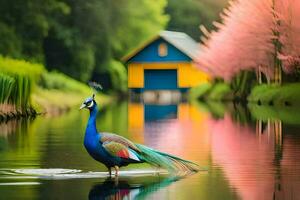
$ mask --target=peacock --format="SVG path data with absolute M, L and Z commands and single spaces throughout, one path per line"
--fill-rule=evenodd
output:
M 191 173 L 196 172 L 200 169 L 198 165 L 190 161 L 182 159 L 178 157 L 165 153 L 156 150 L 140 144 L 134 143 L 124 137 L 120 136 L 116 134 L 103 132 L 98 132 L 96 126 L 96 117 L 98 112 L 98 108 L 97 104 L 95 100 L 95 94 L 85 100 L 80 107 L 80 110 L 84 108 L 88 109 L 90 113 L 85 133 L 84 141 L 84 145 L 87 151 L 92 158 L 101 163 L 105 165 L 108 169 L 111 178 L 112 172 L 112 168 L 116 169 L 115 170 L 115 176 L 118 177 L 119 168 L 134 163 L 147 163 L 153 166 L 163 168 L 170 172 L 177 172 L 182 171 Z

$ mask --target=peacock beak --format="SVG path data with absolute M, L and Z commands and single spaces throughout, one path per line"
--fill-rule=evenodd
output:
M 80 110 L 86 107 L 86 104 L 83 103 L 80 107 L 79 110 Z

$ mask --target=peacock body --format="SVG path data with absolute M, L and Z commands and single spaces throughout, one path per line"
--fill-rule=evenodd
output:
M 185 171 L 195 172 L 199 170 L 199 166 L 191 161 L 185 160 L 169 154 L 158 151 L 140 144 L 136 144 L 125 138 L 121 136 L 112 133 L 98 132 L 96 126 L 96 119 L 98 108 L 93 95 L 92 97 L 86 99 L 80 108 L 87 108 L 90 112 L 88 123 L 86 129 L 84 140 L 84 145 L 87 151 L 91 157 L 98 161 L 103 163 L 108 169 L 111 176 L 111 169 L 115 168 L 117 177 L 119 167 L 126 166 L 132 163 L 143 163 L 145 162 L 158 167 L 161 167 L 168 170 L 168 171 L 175 172 L 184 170 Z

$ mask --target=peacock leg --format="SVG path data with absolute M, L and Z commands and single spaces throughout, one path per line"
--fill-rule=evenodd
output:
M 115 176 L 118 177 L 119 167 L 117 166 L 113 167 L 115 168 Z
M 108 168 L 109 172 L 109 176 L 111 177 L 112 173 L 111 167 Z

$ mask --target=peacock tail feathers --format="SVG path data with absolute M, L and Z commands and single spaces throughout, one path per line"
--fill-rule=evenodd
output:
M 139 153 L 139 157 L 143 160 L 144 160 L 148 163 L 155 166 L 164 168 L 173 173 L 174 172 L 184 171 L 185 172 L 196 172 L 200 170 L 200 167 L 196 164 L 190 161 L 182 159 L 172 155 L 158 151 L 140 144 L 134 144 L 142 151 Z

